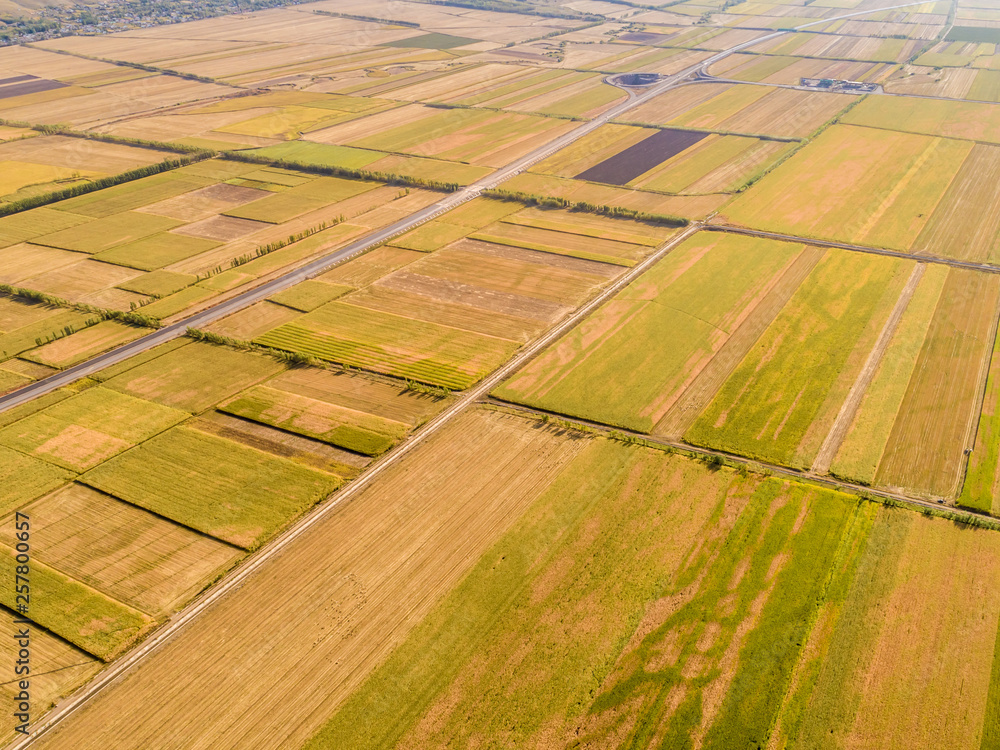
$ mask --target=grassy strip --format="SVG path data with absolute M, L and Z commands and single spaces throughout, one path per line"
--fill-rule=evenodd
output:
M 340 177 L 372 181 L 393 185 L 421 188 L 443 192 L 456 192 L 460 187 L 458 183 L 437 181 L 386 173 L 341 167 L 318 165 L 282 159 L 275 160 L 263 156 L 233 151 L 226 151 L 221 154 L 222 158 L 229 160 L 263 165 L 325 176 Z
M 510 202 L 517 202 L 527 206 L 536 206 L 544 208 L 561 208 L 576 212 L 585 212 L 615 218 L 629 219 L 646 223 L 660 224 L 675 227 L 684 227 L 690 223 L 688 219 L 667 214 L 657 214 L 614 206 L 593 204 L 588 202 L 574 202 L 563 198 L 538 195 L 500 189 L 488 189 L 481 192 L 483 196 Z
M 54 307 L 76 310 L 86 313 L 93 313 L 99 315 L 101 320 L 114 320 L 131 326 L 157 329 L 162 326 L 158 319 L 132 311 L 126 312 L 104 309 L 85 304 L 73 303 L 45 293 L 4 284 L 0 284 L 0 295 L 29 302 L 40 303 Z M 64 335 L 70 335 L 73 331 L 69 331 Z
M 994 488 L 997 482 L 998 465 L 1000 465 L 1000 335 L 995 340 L 992 355 L 992 360 L 979 422 L 974 449 L 969 458 L 961 494 L 956 504 L 981 512 L 991 513 L 994 505 Z
M 315 14 L 345 19 L 414 28 L 421 28 L 420 23 L 414 22 L 385 19 L 367 16 L 321 10 L 312 10 Z
M 146 64 L 121 60 L 116 60 L 69 51 L 52 47 L 36 47 L 30 43 L 26 43 L 22 46 L 81 59 L 99 62 L 120 67 L 126 67 L 143 71 L 180 78 L 188 80 L 234 88 L 239 88 L 231 84 L 207 77 L 158 67 Z

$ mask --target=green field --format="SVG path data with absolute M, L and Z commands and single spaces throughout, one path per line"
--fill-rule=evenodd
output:
M 279 224 L 303 214 L 346 199 L 379 187 L 379 183 L 348 180 L 330 177 L 321 177 L 306 183 L 289 188 L 281 192 L 224 212 L 226 216 Z
M 0 512 L 5 513 L 13 510 L 61 485 L 71 477 L 69 473 L 57 467 L 0 445 L 0 483 L 4 488 L 0 505 Z
M 154 297 L 164 297 L 183 289 L 197 282 L 197 277 L 189 275 L 162 270 L 156 270 L 118 285 L 119 288 Z
M 95 314 L 60 308 L 48 307 L 43 308 L 46 314 L 25 325 L 6 331 L 0 332 L 0 359 L 8 359 L 36 347 L 39 339 L 43 341 L 66 335 L 66 330 L 79 331 L 96 322 L 100 318 Z M 30 306 L 36 309 L 41 306 Z
M 272 302 L 304 312 L 310 312 L 335 299 L 351 291 L 351 287 L 327 283 L 310 279 L 301 282 L 290 288 L 276 294 L 269 298 Z
M 958 501 L 960 505 L 996 515 L 1000 514 L 1000 495 L 997 491 L 997 481 L 1000 474 L 1000 336 L 995 341 L 992 353 L 991 366 L 987 382 L 982 411 L 979 416 L 975 447 L 969 458 L 965 478 Z
M 248 549 L 255 548 L 302 512 L 324 498 L 340 484 L 341 479 L 239 444 L 184 427 L 176 427 L 82 475 L 81 481 L 95 488 L 227 542 Z
M 402 48 L 442 49 L 449 49 L 480 42 L 481 40 L 435 32 L 418 35 L 387 43 L 383 46 Z
M 128 211 L 92 221 L 72 228 L 35 238 L 34 243 L 43 245 L 92 254 L 97 254 L 117 246 L 135 242 L 181 225 L 183 222 L 156 215 Z
M 432 220 L 392 240 L 391 244 L 397 247 L 425 252 L 431 252 L 466 236 L 471 230 L 467 227 L 459 226 L 446 222 L 448 215 L 442 220 Z
M 87 652 L 108 662 L 128 648 L 155 624 L 153 618 L 99 593 L 36 560 L 32 560 L 30 572 L 30 599 L 29 612 L 32 620 Z M 0 545 L 0 570 L 4 579 L 13 582 L 16 564 L 13 550 Z M 13 583 L 0 593 L 0 603 L 13 610 L 17 609 Z
M 938 100 L 931 102 L 911 97 L 869 97 L 853 108 L 844 117 L 842 122 L 875 128 L 946 137 L 968 139 L 990 143 L 1000 143 L 1000 105 L 987 103 Z
M 177 347 L 165 347 L 155 352 L 156 356 L 144 361 L 129 360 L 122 364 L 124 371 L 106 380 L 106 387 L 128 394 L 194 413 L 201 412 L 222 400 L 284 369 L 282 365 L 271 358 L 202 343 L 190 343 Z
M 704 233 L 688 240 L 549 349 L 494 392 L 500 398 L 649 433 L 697 367 L 705 364 L 736 328 L 745 309 L 759 297 L 761 289 L 801 252 L 801 246 L 729 235 Z
M 829 238 L 908 251 L 971 150 L 972 143 L 869 128 L 836 126 L 829 129 L 742 194 L 722 211 L 730 220 L 747 226 L 810 237 Z
M 820 262 L 686 434 L 688 442 L 750 457 L 808 469 L 849 389 L 913 266 L 907 262 L 831 250 Z
M 214 179 L 197 176 L 194 172 L 179 171 L 175 173 L 164 173 L 104 189 L 57 203 L 54 207 L 61 211 L 96 218 L 103 218 L 168 199 L 213 183 Z
M 178 423 L 188 417 L 187 413 L 98 387 L 89 389 L 0 430 L 0 444 L 37 457 L 67 469 L 83 471 Z
M 511 158 L 495 156 L 526 137 L 566 129 L 567 124 L 564 120 L 478 109 L 448 109 L 436 111 L 428 117 L 344 144 L 357 148 L 434 157 L 447 160 L 498 167 L 507 163 Z
M 471 746 L 477 739 L 502 737 L 507 747 L 572 746 L 574 739 L 587 747 L 691 747 L 695 735 L 705 748 L 764 747 L 810 630 L 817 599 L 823 598 L 831 570 L 848 544 L 859 506 L 848 497 L 773 480 L 743 479 L 727 468 L 713 474 L 697 462 L 596 439 L 572 461 L 515 525 L 345 703 L 306 747 L 310 750 L 333 747 L 367 749 Z
M 162 232 L 134 241 L 119 245 L 94 255 L 97 260 L 140 270 L 153 271 L 208 251 L 223 244 L 219 241 L 166 232 Z
M 317 439 L 359 453 L 371 456 L 380 455 L 408 432 L 407 425 L 330 403 L 265 386 L 258 386 L 241 394 L 235 399 L 218 407 L 221 411 L 288 431 Z
M 939 301 L 948 273 L 946 266 L 928 267 L 905 312 L 894 336 L 886 350 L 878 369 L 863 398 L 857 415 L 831 466 L 831 473 L 839 477 L 867 484 L 873 483 L 880 462 Z
M 268 332 L 255 341 L 260 344 L 287 351 L 299 352 L 328 361 L 356 366 L 426 383 L 461 390 L 475 383 L 511 356 L 518 347 L 517 343 L 390 314 L 379 314 L 339 301 L 334 301 L 294 321 Z

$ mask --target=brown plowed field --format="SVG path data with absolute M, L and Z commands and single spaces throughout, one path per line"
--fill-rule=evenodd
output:
M 946 498 L 954 493 L 971 421 L 978 396 L 985 359 L 994 344 L 988 337 L 997 314 L 997 302 L 1000 295 L 1000 277 L 954 268 L 948 279 L 876 475 L 876 484 L 901 488 Z
M 37 747 L 101 750 L 117 746 L 224 750 L 296 747 L 316 731 L 330 713 L 457 582 L 487 548 L 508 529 L 586 442 L 556 439 L 533 423 L 484 411 L 467 414 L 424 444 L 371 488 L 309 530 L 282 555 L 271 560 L 248 583 L 219 602 L 123 680 L 101 694 L 38 743 Z M 133 710 L 139 704 L 157 708 L 140 713 Z
M 654 132 L 648 137 L 577 175 L 576 179 L 581 179 L 617 185 L 625 185 L 634 179 L 704 139 L 709 134 L 701 132 L 672 129 L 667 129 Z

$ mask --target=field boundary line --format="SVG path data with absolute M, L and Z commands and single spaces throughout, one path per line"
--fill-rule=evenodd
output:
M 902 316 L 908 308 L 916 289 L 927 267 L 925 263 L 917 263 L 894 306 L 866 360 L 853 384 L 810 469 L 810 473 L 823 474 L 828 472 L 836 455 L 840 448 L 882 361 L 889 344 L 898 329 Z
M 978 394 L 976 405 L 972 412 L 966 435 L 966 444 L 956 477 L 957 484 L 955 492 L 957 498 L 961 499 L 971 459 L 978 437 L 993 361 L 996 356 L 997 337 L 1000 333 L 1000 300 L 992 318 L 992 326 L 991 335 L 987 337 L 991 347 L 981 368 L 979 381 L 977 385 Z
M 453 404 L 371 465 L 358 477 L 317 505 L 299 520 L 257 551 L 249 555 L 228 574 L 183 610 L 179 611 L 135 649 L 109 665 L 106 670 L 49 714 L 30 736 L 10 746 L 14 750 L 28 747 L 82 707 L 93 697 L 125 676 L 131 669 L 179 633 L 182 629 L 232 590 L 238 588 L 282 550 L 361 492 L 381 475 L 472 405 L 479 402 L 492 389 L 520 367 L 586 318 L 595 310 L 654 265 L 676 247 L 703 228 L 700 223 L 695 223 L 671 238 L 653 253 L 603 290 L 464 394 Z
M 992 530 L 1000 531 L 1000 519 L 968 510 L 962 507 L 940 503 L 886 490 L 840 480 L 832 476 L 821 476 L 799 470 L 714 449 L 696 446 L 655 435 L 637 432 L 559 413 L 507 401 L 490 396 L 480 402 L 497 407 L 545 418 L 555 418 L 571 427 L 580 427 L 584 432 L 599 433 L 606 437 L 614 432 L 634 440 L 636 445 L 648 444 L 661 446 L 698 457 L 716 457 L 732 463 L 740 464 L 755 472 L 762 470 L 793 479 L 802 483 L 818 485 L 856 495 L 863 500 L 869 496 L 880 497 L 888 501 L 906 505 L 923 513 L 928 509 L 939 513 L 946 512 L 950 516 L 977 523 Z
M 828 248 L 843 249 L 848 251 L 872 254 L 930 264 L 936 264 L 1000 275 L 1000 266 L 986 263 L 979 263 L 923 254 L 919 254 L 831 240 L 826 240 L 726 224 L 706 224 L 703 228 L 707 231 L 726 232 Z

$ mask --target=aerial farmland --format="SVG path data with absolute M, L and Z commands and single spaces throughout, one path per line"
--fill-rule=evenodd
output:
M 80 5 L 40 0 L 0 0 L 0 680 L 0 744 L 12 750 L 544 748 L 990 749 L 1000 747 L 1000 10 L 989 0 L 674 0 L 260 0 Z

